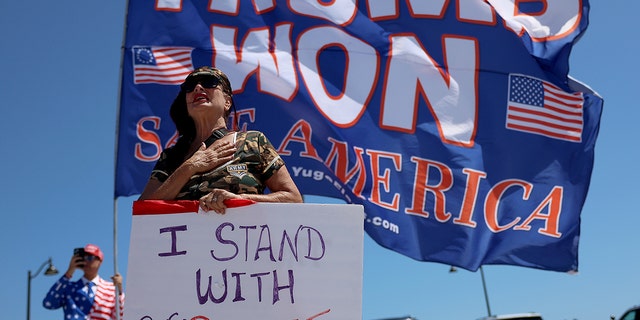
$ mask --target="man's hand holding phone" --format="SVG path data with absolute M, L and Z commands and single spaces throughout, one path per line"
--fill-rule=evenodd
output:
M 85 264 L 85 259 L 86 253 L 84 249 L 85 248 L 75 248 L 73 252 L 73 255 L 69 264 L 69 267 L 65 275 L 67 278 L 71 279 L 75 270 L 84 268 Z

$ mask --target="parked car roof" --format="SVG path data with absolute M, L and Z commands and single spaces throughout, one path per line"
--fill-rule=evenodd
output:
M 477 320 L 543 320 L 541 314 L 533 312 L 528 312 L 530 313 L 525 313 L 507 314 L 484 317 Z
M 622 314 L 618 320 L 639 320 L 640 318 L 640 305 L 636 305 L 628 309 Z M 614 316 L 611 317 L 614 318 Z

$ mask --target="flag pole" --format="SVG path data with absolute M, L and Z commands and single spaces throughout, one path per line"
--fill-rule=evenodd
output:
M 492 316 L 492 313 L 490 307 L 488 293 L 487 289 L 486 284 L 485 278 L 482 266 L 482 264 L 479 269 L 480 269 L 480 271 L 482 282 L 485 299 L 487 311 L 488 318 Z
M 113 246 L 114 258 L 113 256 L 114 264 L 114 274 L 118 274 L 117 253 L 117 238 L 118 240 L 117 231 L 117 198 L 114 198 L 113 213 L 114 228 L 113 229 Z M 115 292 L 116 290 L 115 303 L 115 308 L 116 320 L 120 320 L 120 295 L 121 293 L 118 287 L 116 285 Z
M 121 46 L 121 56 L 119 70 L 117 107 L 115 131 L 114 156 L 114 190 L 113 213 L 113 252 L 114 274 L 118 274 L 118 226 L 117 195 L 115 195 L 115 191 L 117 180 L 117 161 L 119 138 L 120 117 L 122 93 L 122 82 L 123 74 L 124 54 L 125 50 L 128 19 L 129 0 L 125 0 L 125 11 L 123 25 L 123 30 Z M 120 320 L 120 291 L 116 286 L 115 308 L 116 320 Z

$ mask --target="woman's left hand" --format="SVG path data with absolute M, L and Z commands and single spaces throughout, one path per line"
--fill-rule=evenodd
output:
M 210 211 L 212 210 L 219 214 L 224 214 L 227 206 L 223 203 L 225 199 L 238 199 L 243 198 L 238 195 L 222 189 L 213 189 L 210 193 L 204 196 L 199 199 L 199 204 L 201 208 L 205 211 Z

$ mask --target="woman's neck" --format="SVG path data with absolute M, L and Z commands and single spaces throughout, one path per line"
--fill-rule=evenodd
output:
M 196 124 L 196 131 L 195 138 L 193 143 L 198 145 L 204 141 L 211 136 L 212 132 L 217 129 L 226 128 L 226 123 L 221 120 L 214 122 L 208 122 L 204 121 Z

